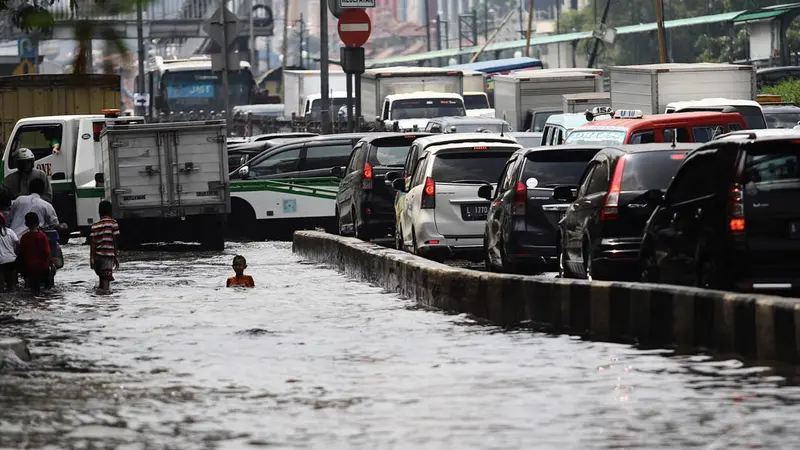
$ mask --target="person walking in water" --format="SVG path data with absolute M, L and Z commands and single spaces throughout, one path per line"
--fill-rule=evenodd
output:
M 51 254 L 50 242 L 46 234 L 39 229 L 39 218 L 35 212 L 30 212 L 25 215 L 25 220 L 28 230 L 24 233 L 20 239 L 19 248 L 19 255 L 23 263 L 25 278 L 29 287 L 34 295 L 40 294 L 42 286 L 48 284 L 50 276 Z
M 59 220 L 53 206 L 43 198 L 45 187 L 45 181 L 35 178 L 30 181 L 29 190 L 30 194 L 20 196 L 13 201 L 9 213 L 9 225 L 19 237 L 23 234 L 27 228 L 25 222 L 26 215 L 30 212 L 36 213 L 39 219 L 39 223 L 42 229 L 50 229 L 54 230 L 60 227 Z
M 91 242 L 90 257 L 90 265 L 98 276 L 100 281 L 99 290 L 103 292 L 108 292 L 110 288 L 110 282 L 114 281 L 113 274 L 113 270 L 119 268 L 117 250 L 118 246 L 117 243 L 120 233 L 117 221 L 111 217 L 112 211 L 112 205 L 107 199 L 100 202 L 98 211 L 100 216 L 100 220 L 92 225 L 90 235 Z
M 16 263 L 17 257 L 17 250 L 19 243 L 19 239 L 16 233 L 11 229 L 6 226 L 6 221 L 4 216 L 0 213 L 0 270 L 1 274 L 0 279 L 1 286 L 8 291 L 12 290 L 16 287 L 17 279 Z
M 12 198 L 15 199 L 19 196 L 26 195 L 30 193 L 29 189 L 30 183 L 33 179 L 40 179 L 44 184 L 43 192 L 41 194 L 41 198 L 48 202 L 52 202 L 52 188 L 47 174 L 43 171 L 35 168 L 35 157 L 32 151 L 27 148 L 20 148 L 15 155 L 18 170 L 10 174 L 3 180 L 3 184 L 11 191 Z
M 244 275 L 244 270 L 246 269 L 247 265 L 246 259 L 240 255 L 236 255 L 233 260 L 232 266 L 235 273 L 235 276 L 227 278 L 226 287 L 234 287 L 238 286 L 243 287 L 253 287 L 255 286 L 253 278 L 248 275 Z

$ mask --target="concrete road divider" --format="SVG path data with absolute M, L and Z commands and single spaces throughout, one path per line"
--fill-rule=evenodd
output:
M 292 251 L 309 260 L 330 264 L 348 276 L 373 283 L 415 300 L 418 304 L 443 310 L 470 314 L 501 326 L 529 325 L 552 332 L 563 332 L 596 340 L 640 343 L 644 345 L 671 345 L 682 351 L 706 348 L 766 361 L 800 362 L 800 300 L 760 295 L 739 294 L 675 286 L 637 283 L 551 279 L 528 276 L 487 273 L 451 267 L 402 252 L 354 239 L 313 231 L 301 231 L 294 234 Z

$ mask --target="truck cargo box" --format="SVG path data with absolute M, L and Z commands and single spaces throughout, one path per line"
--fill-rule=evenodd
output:
M 562 105 L 564 113 L 582 113 L 597 107 L 610 107 L 611 103 L 610 98 L 610 93 L 604 92 L 594 92 L 592 93 L 568 94 L 563 95 L 563 100 Z

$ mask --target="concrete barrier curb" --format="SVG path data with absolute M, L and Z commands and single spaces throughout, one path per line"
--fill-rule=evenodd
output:
M 26 342 L 22 339 L 10 337 L 4 337 L 0 336 L 0 352 L 10 352 L 22 361 L 31 361 L 31 355 Z
M 800 300 L 762 295 L 738 294 L 685 287 L 621 282 L 595 282 L 488 273 L 452 267 L 374 244 L 321 232 L 299 231 L 294 234 L 293 251 L 307 260 L 330 264 L 348 276 L 373 283 L 412 299 L 426 307 L 469 314 L 501 326 L 533 325 L 554 332 L 565 332 L 597 340 L 636 342 L 647 345 L 673 345 L 680 350 L 707 348 L 766 361 L 800 362 Z

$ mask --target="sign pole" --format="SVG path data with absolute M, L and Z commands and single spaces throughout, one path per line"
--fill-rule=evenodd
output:
M 330 117 L 329 113 L 330 103 L 329 80 L 329 60 L 328 53 L 329 47 L 328 24 L 328 7 L 327 2 L 319 1 L 320 15 L 320 63 L 321 85 L 321 133 L 326 134 L 330 133 Z
M 143 19 L 142 2 L 137 2 L 137 30 L 138 64 L 138 81 L 136 89 L 143 97 L 145 94 L 145 78 L 144 59 L 146 58 L 143 34 Z M 143 100 L 139 100 L 135 105 L 135 114 L 138 115 L 144 116 L 146 110 L 144 106 Z
M 361 73 L 356 72 L 354 75 L 355 93 L 355 119 L 358 126 L 360 132 L 361 130 Z
M 224 13 L 226 9 L 226 0 L 220 0 L 220 7 L 222 12 L 220 15 L 221 19 L 222 33 L 222 76 L 223 91 L 226 123 L 226 134 L 231 129 L 232 113 L 230 106 L 228 71 L 229 53 L 230 46 L 228 43 L 227 28 L 226 17 Z

